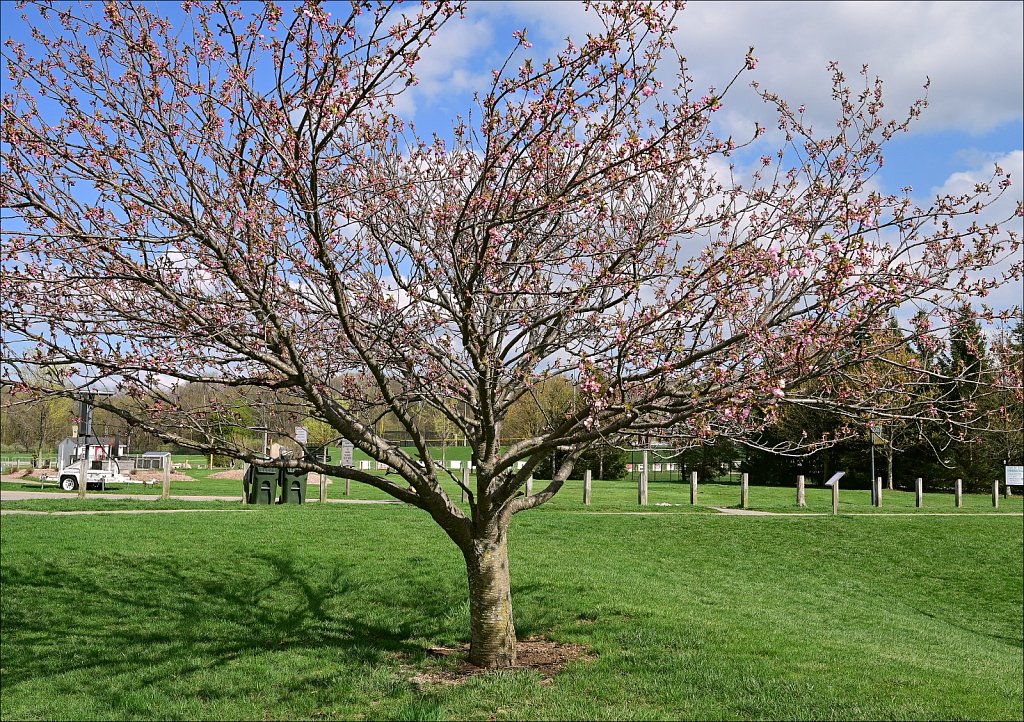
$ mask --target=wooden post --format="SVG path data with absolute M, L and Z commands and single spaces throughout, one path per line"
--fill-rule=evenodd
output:
M 747 509 L 749 504 L 749 496 L 748 473 L 742 473 L 741 478 L 741 508 Z
M 592 482 L 592 473 L 589 469 L 585 471 L 583 491 L 583 503 L 588 506 L 591 504 Z
M 697 471 L 692 471 L 690 479 L 690 501 L 691 505 L 696 505 L 697 501 L 698 483 Z
M 319 499 L 320 503 L 327 503 L 327 475 L 322 473 L 319 476 Z
M 875 505 L 880 509 L 882 505 L 882 477 L 878 476 L 875 482 L 876 486 L 876 490 L 875 497 L 876 503 Z
M 958 478 L 955 480 L 954 493 L 954 497 L 955 505 L 958 509 L 962 507 L 962 479 Z
M 643 451 L 643 465 L 638 484 L 638 504 L 644 506 L 648 504 L 648 475 L 649 471 L 648 456 L 648 451 L 645 447 Z
M 170 495 L 170 481 L 171 459 L 170 454 L 164 458 L 163 471 L 163 479 L 161 499 L 168 500 Z
M 533 494 L 533 475 L 530 475 L 526 481 L 526 495 L 529 496 Z
M 797 480 L 797 501 L 798 507 L 806 507 L 805 488 L 805 477 L 802 475 L 798 475 Z
M 999 507 L 999 480 L 993 481 L 992 494 L 992 501 L 994 509 Z
M 462 469 L 462 483 L 463 487 L 461 491 L 461 501 L 465 503 L 468 499 L 468 495 L 466 489 L 468 490 L 470 473 L 469 462 Z
M 88 447 L 86 444 L 86 448 L 80 461 L 79 466 L 79 480 L 78 497 L 82 499 L 86 497 L 88 462 L 87 455 Z
M 351 480 L 347 478 L 345 480 L 345 484 L 344 495 L 346 496 L 350 496 L 351 490 Z
M 837 479 L 832 485 L 832 511 L 833 515 L 837 515 L 839 508 L 839 482 Z
M 915 506 L 918 508 L 922 508 L 923 504 L 923 478 L 917 478 L 915 484 Z

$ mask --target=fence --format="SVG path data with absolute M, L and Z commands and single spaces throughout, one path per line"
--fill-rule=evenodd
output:
M 0 457 L 0 465 L 5 471 L 9 469 L 13 470 L 26 469 L 32 469 L 37 467 L 37 461 L 34 456 L 30 457 L 26 455 L 20 455 L 16 456 L 4 456 Z M 43 463 L 41 468 L 56 468 L 57 462 L 56 458 L 44 458 Z

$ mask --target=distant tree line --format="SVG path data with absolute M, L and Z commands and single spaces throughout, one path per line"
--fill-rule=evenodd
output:
M 894 389 L 904 382 L 901 370 L 910 367 L 934 368 L 937 377 L 967 380 L 918 392 L 934 394 L 935 403 L 958 403 L 970 399 L 977 413 L 987 419 L 985 427 L 967 434 L 913 420 L 873 420 L 844 409 L 828 410 L 792 403 L 782 405 L 755 445 L 742 445 L 722 436 L 658 455 L 704 480 L 713 480 L 734 469 L 750 474 L 755 483 L 789 485 L 801 474 L 810 483 L 822 483 L 838 470 L 846 471 L 845 485 L 867 487 L 872 475 L 872 444 L 874 448 L 874 474 L 883 478 L 888 488 L 911 488 L 919 476 L 932 488 L 951 486 L 954 478 L 962 478 L 966 489 L 983 490 L 1003 474 L 1003 464 L 1022 464 L 1024 415 L 1021 398 L 1008 391 L 989 388 L 988 381 L 1004 371 L 1024 368 L 1024 324 L 1018 323 L 1011 333 L 989 340 L 983 335 L 975 310 L 963 305 L 947 337 L 926 336 L 915 345 L 903 339 L 896 320 L 880 332 L 850 342 L 887 345 L 887 369 L 867 369 L 864 378 L 846 378 L 845 383 L 877 383 L 888 375 Z M 183 434 L 195 433 L 197 440 L 218 435 L 258 452 L 265 442 L 295 447 L 294 427 L 306 426 L 311 447 L 338 443 L 332 428 L 270 392 L 246 393 L 226 386 L 219 389 L 184 384 L 166 392 L 174 403 L 190 412 L 183 416 Z M 60 440 L 74 433 L 78 411 L 68 399 L 57 397 L 22 403 L 5 387 L 0 437 L 4 452 L 30 453 L 41 459 L 51 458 Z M 539 384 L 512 406 L 502 433 L 509 443 L 541 434 L 573 411 L 577 398 L 571 383 L 560 376 Z M 594 479 L 620 479 L 627 473 L 627 449 L 643 447 L 637 439 L 619 438 L 596 445 L 576 461 L 570 478 L 580 479 L 589 468 Z M 122 418 L 98 408 L 93 423 L 96 435 L 117 437 L 134 452 L 162 449 L 185 454 L 193 449 L 185 445 L 166 445 L 144 428 L 128 426 Z M 415 420 L 443 460 L 448 448 L 466 443 L 454 425 L 434 409 L 424 408 Z M 407 432 L 384 407 L 366 409 L 365 421 L 396 442 Z M 839 439 L 812 454 L 789 456 L 775 451 L 798 437 Z M 561 462 L 557 450 L 536 471 L 537 478 L 548 478 Z M 214 465 L 228 466 L 227 456 L 214 455 Z

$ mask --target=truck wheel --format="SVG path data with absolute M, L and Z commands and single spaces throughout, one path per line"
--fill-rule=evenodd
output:
M 65 476 L 60 478 L 59 484 L 60 488 L 66 491 L 72 491 L 78 489 L 78 482 L 76 478 L 71 476 Z

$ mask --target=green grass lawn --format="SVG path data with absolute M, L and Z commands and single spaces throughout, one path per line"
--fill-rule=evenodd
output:
M 633 512 L 643 510 L 652 512 L 675 513 L 708 512 L 710 507 L 739 507 L 739 483 L 700 484 L 696 508 L 690 505 L 688 484 L 653 480 L 649 485 L 649 506 L 641 508 L 637 503 L 636 481 L 625 479 L 614 481 L 593 481 L 592 486 L 592 505 L 588 508 L 582 504 L 582 480 L 569 480 L 561 491 L 544 509 L 608 512 Z M 922 509 L 916 509 L 914 492 L 884 490 L 882 508 L 871 507 L 869 490 L 840 489 L 840 513 L 1002 513 L 1021 514 L 1024 510 L 1024 496 L 1000 497 L 998 509 L 993 509 L 990 494 L 963 494 L 963 508 L 956 509 L 952 493 L 925 493 Z M 751 485 L 749 495 L 749 506 L 752 510 L 798 513 L 831 513 L 831 490 L 823 487 L 806 487 L 806 508 L 796 507 L 796 488 Z M 170 494 L 180 496 L 228 496 L 242 498 L 242 483 L 238 480 L 210 478 L 219 471 L 192 469 L 180 471 L 192 477 L 187 481 L 173 480 Z M 359 500 L 390 499 L 388 495 L 368 485 L 352 482 L 347 496 L 343 479 L 331 479 L 328 489 L 328 499 L 350 498 Z M 162 486 L 157 485 L 111 485 L 106 492 L 90 490 L 88 495 L 119 494 L 159 494 Z M 61 491 L 53 481 L 42 485 L 37 481 L 26 480 L 20 483 L 5 482 L 3 489 L 29 491 Z M 318 474 L 309 476 L 307 495 L 311 499 L 319 499 Z M 456 502 L 462 496 L 456 483 L 442 477 L 442 484 Z M 547 482 L 536 479 L 534 489 L 539 490 Z M 77 492 L 65 492 L 70 498 L 77 496 Z
M 245 513 L 90 516 L 5 516 L 0 527 L 0 669 L 0 719 L 789 719 L 1021 719 L 1024 639 L 1024 516 L 940 516 L 741 517 L 683 511 L 652 516 L 581 514 L 582 505 L 569 497 L 515 520 L 510 535 L 514 600 L 519 638 L 537 635 L 588 646 L 594 659 L 574 662 L 547 684 L 526 670 L 486 675 L 456 686 L 413 684 L 411 676 L 455 663 L 427 655 L 428 647 L 459 645 L 467 636 L 468 605 L 462 556 L 425 514 L 404 506 L 255 507 Z

